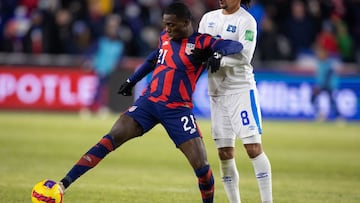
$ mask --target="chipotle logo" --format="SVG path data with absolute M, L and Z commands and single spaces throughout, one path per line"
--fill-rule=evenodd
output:
M 42 109 L 65 110 L 76 110 L 84 106 L 89 104 L 92 99 L 97 82 L 96 78 L 93 74 L 87 73 L 80 69 L 60 68 L 15 68 L 7 67 L 5 68 L 0 68 L 0 108 L 15 109 Z

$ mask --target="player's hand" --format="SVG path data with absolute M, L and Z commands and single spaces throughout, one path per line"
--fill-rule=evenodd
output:
M 212 55 L 213 51 L 210 49 L 202 49 L 196 48 L 192 50 L 192 54 L 194 59 L 197 61 L 201 62 L 199 63 L 206 62 L 207 62 L 208 58 Z
M 132 89 L 134 85 L 132 84 L 131 83 L 129 79 L 128 79 L 122 84 L 121 85 L 118 91 L 118 94 L 120 94 L 124 96 L 131 96 L 132 94 Z
M 207 69 L 210 70 L 211 73 L 214 73 L 220 69 L 220 63 L 223 56 L 222 53 L 218 52 L 214 52 L 212 56 L 208 58 L 207 65 Z

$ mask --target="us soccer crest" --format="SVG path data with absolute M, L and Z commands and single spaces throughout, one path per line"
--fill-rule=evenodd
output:
M 186 44 L 185 52 L 187 55 L 191 55 L 192 54 L 192 50 L 194 50 L 195 46 L 195 44 L 189 43 Z

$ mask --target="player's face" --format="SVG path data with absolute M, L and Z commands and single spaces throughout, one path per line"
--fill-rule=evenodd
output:
M 163 23 L 165 30 L 170 38 L 171 39 L 181 39 L 187 37 L 187 22 L 182 19 L 177 18 L 176 15 L 172 15 L 164 14 L 163 17 Z
M 241 0 L 219 0 L 219 5 L 222 10 L 223 8 L 225 12 L 228 13 L 232 13 L 238 10 L 239 9 Z

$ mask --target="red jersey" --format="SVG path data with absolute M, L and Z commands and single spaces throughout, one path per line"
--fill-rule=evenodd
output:
M 206 70 L 201 61 L 197 60 L 192 53 L 195 48 L 204 50 L 209 49 L 220 52 L 224 55 L 234 54 L 240 52 L 243 48 L 241 43 L 236 41 L 219 39 L 213 37 L 207 34 L 202 34 L 195 32 L 187 38 L 179 40 L 170 40 L 166 32 L 162 32 L 159 39 L 159 44 L 157 52 L 154 52 L 148 56 L 147 61 L 155 61 L 155 66 L 151 63 L 144 63 L 142 67 L 132 76 L 129 79 L 136 82 L 138 81 L 149 72 L 153 71 L 150 82 L 142 94 L 151 101 L 164 105 L 169 108 L 184 107 L 193 108 L 192 97 L 196 84 L 201 74 Z

